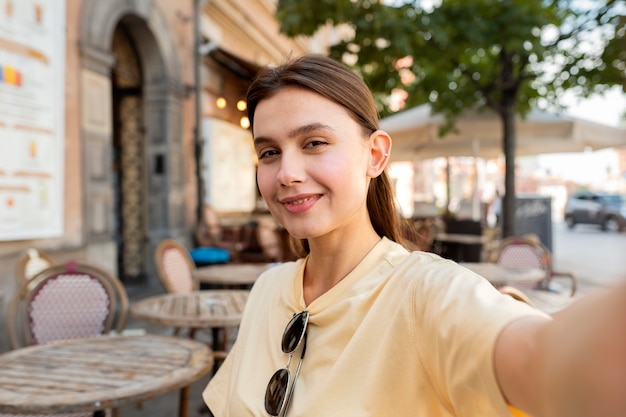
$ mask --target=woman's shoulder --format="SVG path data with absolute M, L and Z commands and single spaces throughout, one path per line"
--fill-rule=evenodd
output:
M 283 286 L 287 283 L 293 281 L 296 275 L 301 268 L 304 260 L 302 258 L 294 261 L 276 263 L 269 266 L 266 270 L 261 273 L 255 282 L 253 288 L 254 290 L 259 291 L 262 289 L 268 290 Z
M 298 259 L 294 261 L 280 262 L 269 264 L 267 269 L 259 276 L 259 279 L 266 276 L 282 276 L 287 275 L 290 273 L 295 273 L 301 266 L 304 259 Z
M 446 259 L 434 253 L 419 251 L 410 251 L 395 267 L 395 274 L 416 284 L 433 288 L 447 288 L 453 281 L 461 280 L 470 283 L 474 283 L 480 281 L 476 275 L 452 260 Z

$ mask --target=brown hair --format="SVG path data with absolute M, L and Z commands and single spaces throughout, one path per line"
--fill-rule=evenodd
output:
M 262 69 L 249 87 L 247 95 L 247 107 L 251 130 L 254 131 L 254 116 L 257 105 L 263 100 L 271 97 L 286 87 L 298 87 L 312 91 L 344 107 L 355 121 L 362 126 L 367 136 L 379 129 L 379 118 L 371 92 L 363 80 L 347 66 L 323 55 L 310 54 L 291 60 L 280 66 Z M 397 242 L 402 242 L 399 214 L 396 207 L 392 185 L 386 170 L 382 174 L 371 180 L 367 197 L 367 207 L 375 232 Z M 295 243 L 295 251 L 302 257 L 309 252 L 308 241 L 302 240 Z

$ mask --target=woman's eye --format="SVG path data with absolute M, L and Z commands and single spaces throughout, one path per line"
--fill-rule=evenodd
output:
M 319 140 L 312 140 L 305 145 L 305 148 L 313 148 L 325 145 L 327 144 L 327 142 Z
M 262 159 L 268 158 L 279 154 L 280 153 L 278 150 L 273 149 L 260 152 L 258 158 L 259 160 Z

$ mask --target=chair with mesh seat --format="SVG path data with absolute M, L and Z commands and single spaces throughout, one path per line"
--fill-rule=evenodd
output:
M 569 280 L 571 289 L 570 293 L 573 297 L 577 288 L 577 279 L 574 273 L 563 271 L 558 271 L 553 268 L 553 260 L 549 249 L 538 240 L 527 237 L 519 236 L 514 236 L 502 240 L 494 254 L 494 261 L 501 265 L 511 267 L 528 267 L 541 269 L 546 273 L 542 281 L 529 283 L 527 286 L 517 283 L 515 285 L 524 288 L 533 288 L 554 291 L 559 291 L 553 284 L 553 279 L 558 278 L 565 278 Z
M 61 340 L 93 337 L 108 334 L 112 331 L 121 333 L 126 323 L 128 308 L 128 299 L 124 287 L 116 277 L 94 266 L 72 262 L 65 265 L 57 265 L 46 268 L 33 276 L 30 280 L 22 283 L 10 302 L 7 317 L 7 327 L 10 345 L 12 349 L 33 345 L 43 344 Z M 75 417 L 92 416 L 92 413 L 74 413 L 61 415 Z M 108 415 L 110 410 L 103 410 L 97 415 Z
M 121 332 L 125 326 L 128 312 L 128 299 L 124 287 L 117 278 L 94 266 L 72 262 L 65 265 L 58 265 L 46 268 L 21 285 L 9 304 L 7 328 L 9 332 L 9 341 L 12 348 L 46 343 L 59 340 L 89 337 L 106 334 L 112 331 Z

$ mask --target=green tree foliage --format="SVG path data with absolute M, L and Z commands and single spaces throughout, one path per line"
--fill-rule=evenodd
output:
M 422 8 L 420 0 L 279 0 L 276 16 L 281 24 L 281 31 L 291 37 L 314 35 L 321 27 L 334 27 L 343 38 L 331 47 L 328 54 L 349 64 L 362 75 L 375 94 L 382 115 L 389 114 L 389 96 L 394 89 L 406 91 L 406 108 L 429 102 L 433 111 L 444 115 L 448 123 L 442 127 L 441 135 L 454 128 L 454 121 L 464 109 L 488 108 L 496 112 L 502 120 L 503 148 L 506 164 L 503 234 L 507 236 L 515 234 L 514 208 L 515 114 L 525 115 L 532 107 L 557 110 L 562 108 L 559 100 L 565 91 L 573 89 L 580 97 L 603 92 L 616 84 L 626 88 L 626 0 L 444 0 L 429 8 Z

